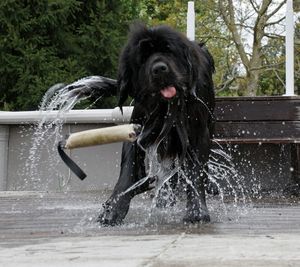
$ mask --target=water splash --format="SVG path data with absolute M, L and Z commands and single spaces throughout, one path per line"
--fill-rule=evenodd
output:
M 231 212 L 233 211 L 229 212 L 228 207 L 231 209 L 235 208 L 236 220 L 241 216 L 246 214 L 249 210 L 246 206 L 251 205 L 251 198 L 246 185 L 246 178 L 238 172 L 232 158 L 229 153 L 230 152 L 226 153 L 223 147 L 219 146 L 219 148 L 212 149 L 210 157 L 208 164 L 209 168 L 208 176 L 211 181 L 216 184 L 219 190 L 219 197 L 220 197 L 223 209 L 225 215 L 229 213 L 234 214 Z M 222 215 L 219 211 L 220 221 L 223 221 Z M 212 208 L 216 207 L 216 205 L 211 205 Z M 230 202 L 232 204 L 227 206 Z
M 53 175 L 50 179 L 57 179 L 58 187 L 63 190 L 67 188 L 69 182 L 70 176 L 62 175 L 57 168 L 60 160 L 56 152 L 56 145 L 63 137 L 63 131 L 62 127 L 65 121 L 65 114 L 69 111 L 80 101 L 89 96 L 81 94 L 76 94 L 67 86 L 60 84 L 48 91 L 41 102 L 40 111 L 42 115 L 42 119 L 33 128 L 33 134 L 31 140 L 31 147 L 26 161 L 24 170 L 26 179 L 25 184 L 23 189 L 44 190 L 49 190 L 50 181 L 43 169 L 47 169 L 47 173 L 51 172 Z M 173 199 L 178 197 L 171 182 L 172 177 L 176 176 L 185 182 L 185 186 L 178 182 L 181 187 L 176 191 L 181 191 L 179 198 L 186 192 L 186 184 L 194 188 L 196 194 L 198 194 L 190 178 L 185 173 L 184 169 L 180 166 L 178 158 L 171 160 L 161 160 L 157 152 L 158 144 L 147 149 L 146 156 L 147 176 L 140 180 L 131 187 L 126 190 L 123 195 L 150 181 L 155 189 L 152 200 L 150 211 L 150 216 L 154 212 L 158 202 L 162 199 L 166 203 L 166 207 L 170 207 Z M 238 174 L 232 162 L 231 156 L 220 147 L 212 150 L 208 164 L 208 170 L 206 173 L 210 182 L 218 188 L 219 194 L 219 199 L 224 212 L 227 213 L 225 202 L 231 200 L 236 208 L 239 203 L 245 204 L 247 201 L 243 177 Z M 46 146 L 47 150 L 42 153 L 40 147 L 52 142 L 53 146 Z
M 33 132 L 31 137 L 29 153 L 25 162 L 24 172 L 22 176 L 26 177 L 24 182 L 25 182 L 21 189 L 42 190 L 49 190 L 50 181 L 46 172 L 54 174 L 49 178 L 52 179 L 58 178 L 57 180 L 57 184 L 60 189 L 66 188 L 70 178 L 70 174 L 66 177 L 61 174 L 57 168 L 60 162 L 58 155 L 57 157 L 56 145 L 63 137 L 63 125 L 65 121 L 65 115 L 78 103 L 89 96 L 75 94 L 67 88 L 63 88 L 61 84 L 50 88 L 42 100 L 40 107 L 41 120 L 32 127 L 31 131 Z M 53 146 L 49 146 L 48 144 L 53 144 Z
M 185 200 L 186 187 L 189 186 L 193 189 L 196 195 L 199 194 L 195 187 L 193 182 L 189 176 L 185 173 L 184 166 L 179 165 L 179 159 L 177 158 L 173 160 L 160 160 L 157 151 L 158 145 L 150 147 L 146 151 L 145 167 L 147 165 L 147 175 L 121 194 L 125 194 L 141 186 L 147 182 L 155 183 L 151 206 L 149 213 L 149 220 L 151 220 L 151 216 L 156 213 L 155 208 L 163 206 L 169 209 L 173 206 L 174 198 L 177 203 L 178 196 L 175 195 L 179 193 L 180 200 Z M 243 213 L 246 203 L 250 203 L 251 201 L 247 195 L 244 178 L 243 176 L 239 175 L 233 163 L 230 155 L 225 152 L 223 148 L 219 147 L 211 150 L 207 172 L 204 167 L 204 172 L 207 176 L 210 183 L 217 187 L 219 193 L 217 197 L 208 197 L 209 201 L 215 198 L 219 198 L 219 202 L 217 206 L 218 214 L 220 214 L 220 203 L 222 208 L 223 214 L 227 214 L 228 212 L 226 203 L 231 203 L 240 215 Z M 177 185 L 172 184 L 171 179 L 175 176 L 177 176 Z M 163 205 L 159 205 L 162 201 Z M 208 207 L 213 209 L 216 207 Z M 194 157 L 193 159 L 197 161 Z

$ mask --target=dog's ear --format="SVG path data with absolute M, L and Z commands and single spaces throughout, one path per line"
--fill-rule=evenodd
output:
M 200 70 L 204 70 L 208 71 L 210 78 L 215 71 L 214 61 L 212 56 L 204 44 L 202 43 L 199 44 L 195 42 L 192 42 L 192 45 L 189 46 L 187 45 L 184 50 L 184 56 L 188 65 L 188 70 L 190 74 L 192 87 L 194 87 L 194 83 L 199 80 L 203 82 L 204 81 L 202 76 L 198 77 L 204 73 Z
M 132 74 L 132 72 L 129 61 L 129 49 L 130 48 L 126 47 L 123 52 L 120 58 L 118 74 L 118 105 L 121 109 L 122 111 L 122 106 L 129 96 L 133 96 Z
M 203 53 L 206 59 L 211 71 L 211 73 L 214 73 L 215 71 L 215 66 L 213 57 L 207 48 L 205 44 L 206 43 L 199 43 L 199 46 Z
M 189 73 L 190 80 L 190 84 L 192 85 L 193 88 L 193 83 L 198 80 L 198 70 L 199 66 L 197 58 L 197 54 L 194 47 L 190 45 L 185 45 L 183 49 L 183 53 L 184 53 L 183 57 L 187 65 L 187 69 Z
M 118 94 L 119 96 L 118 105 L 120 109 L 129 96 L 134 98 L 135 90 L 134 85 L 132 82 L 134 79 L 133 75 L 134 71 L 131 69 L 133 68 L 132 64 L 134 58 L 137 54 L 136 49 L 138 41 L 141 37 L 147 31 L 147 27 L 143 23 L 136 21 L 130 26 L 130 30 L 128 36 L 128 41 L 120 56 L 118 75 Z

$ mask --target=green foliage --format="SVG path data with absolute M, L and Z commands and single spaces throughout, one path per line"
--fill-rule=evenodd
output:
M 114 78 L 116 75 L 119 53 L 127 38 L 128 26 L 131 22 L 138 19 L 143 21 L 150 26 L 161 24 L 167 24 L 182 32 L 186 32 L 186 22 L 187 0 L 49 0 L 0 0 L 0 110 L 32 110 L 37 109 L 42 96 L 49 87 L 57 83 L 69 83 L 88 75 L 101 75 Z M 205 43 L 214 57 L 216 66 L 216 72 L 214 79 L 218 95 L 227 96 L 242 95 L 247 85 L 245 77 L 241 73 L 239 67 L 240 60 L 231 36 L 220 16 L 219 10 L 215 0 L 195 1 L 196 17 L 196 39 Z M 261 71 L 258 91 L 259 95 L 278 95 L 283 93 L 284 87 L 284 42 L 279 39 L 271 39 L 264 48 L 263 66 L 270 66 Z M 295 48 L 295 68 L 296 88 L 300 88 L 299 61 L 299 43 Z M 114 98 L 99 101 L 95 106 L 99 108 L 110 107 L 117 105 Z M 296 32 L 299 36 L 299 21 L 297 21 Z
M 283 95 L 285 91 L 284 85 L 285 79 L 285 48 L 283 39 L 270 39 L 267 44 L 263 49 L 264 54 L 263 61 L 263 65 L 267 67 L 261 72 L 259 82 L 258 91 L 258 95 Z
M 141 20 L 145 21 L 149 26 L 153 26 L 161 24 L 165 24 L 177 29 L 178 30 L 184 32 L 186 31 L 186 18 L 187 6 L 188 0 L 173 0 L 169 1 L 163 0 L 145 0 L 141 1 L 140 8 L 140 16 Z
M 227 30 L 219 16 L 218 7 L 215 0 L 204 0 L 206 1 L 195 2 L 196 20 L 196 40 L 198 40 L 205 43 L 214 58 L 216 71 L 214 77 L 213 76 L 217 94 L 221 96 L 235 96 L 238 94 L 237 90 L 233 90 L 229 87 L 233 84 L 229 82 L 227 87 L 224 83 L 231 79 L 233 75 L 237 75 L 237 71 L 238 55 L 229 31 Z
M 55 32 L 59 25 L 68 25 L 67 19 L 78 6 L 78 1 L 66 1 L 60 4 L 53 2 L 49 3 L 46 1 L 21 1 L 3 0 L 0 4 L 0 23 L 1 27 L 0 56 L 0 86 L 1 98 L 0 98 L 2 109 L 32 109 L 36 108 L 45 90 L 50 86 L 62 80 L 61 79 L 70 81 L 77 77 L 85 74 L 84 69 L 76 64 L 74 57 L 64 58 L 60 58 L 57 52 L 59 49 L 56 40 Z M 61 35 L 63 35 L 63 31 L 68 31 L 68 28 L 60 27 Z
M 127 35 L 127 24 L 137 15 L 135 1 L 120 1 L 48 0 L 0 0 L 0 110 L 29 110 L 36 109 L 45 91 L 54 84 L 61 82 L 71 82 L 86 75 L 106 75 L 111 77 L 115 76 L 119 52 Z M 103 102 L 104 106 L 110 104 Z

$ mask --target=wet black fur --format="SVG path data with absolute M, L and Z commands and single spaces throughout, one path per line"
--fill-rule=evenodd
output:
M 187 212 L 184 220 L 188 222 L 209 221 L 210 219 L 205 201 L 205 183 L 206 175 L 204 171 L 209 157 L 213 124 L 214 94 L 212 76 L 214 69 L 213 59 L 204 45 L 190 41 L 183 35 L 166 26 L 150 28 L 137 24 L 132 27 L 128 41 L 120 57 L 119 72 L 117 84 L 117 89 L 119 96 L 119 106 L 121 107 L 129 96 L 134 100 L 134 108 L 130 123 L 139 123 L 144 127 L 138 142 L 123 144 L 121 168 L 119 179 L 111 196 L 104 205 L 104 209 L 98 220 L 102 224 L 112 225 L 121 223 L 128 211 L 131 199 L 137 194 L 141 193 L 151 188 L 150 181 L 138 188 L 124 195 L 121 194 L 131 186 L 146 175 L 144 162 L 145 154 L 144 150 L 154 144 L 159 144 L 158 152 L 162 159 L 169 157 L 174 158 L 178 156 L 187 176 L 193 182 L 193 187 L 187 185 Z M 169 72 L 155 78 L 151 70 L 155 62 L 163 62 L 168 66 Z M 166 100 L 161 96 L 160 90 L 171 85 L 176 88 L 177 94 L 172 100 Z
M 123 144 L 120 176 L 111 196 L 103 206 L 104 208 L 98 219 L 101 224 L 108 225 L 114 225 L 122 222 L 128 211 L 131 199 L 136 195 L 152 188 L 151 179 L 139 187 L 124 195 L 123 192 L 142 178 L 146 176 L 145 165 L 145 150 L 152 145 L 158 145 L 158 152 L 162 161 L 167 158 L 178 158 L 183 170 L 193 185 L 186 185 L 187 201 L 185 222 L 208 222 L 210 219 L 206 205 L 205 197 L 206 171 L 210 150 L 213 125 L 214 96 L 212 76 L 214 69 L 213 59 L 204 45 L 189 41 L 184 35 L 166 26 L 160 26 L 152 28 L 148 28 L 140 24 L 135 24 L 131 29 L 127 43 L 121 55 L 117 83 L 113 83 L 110 79 L 107 84 L 104 77 L 96 87 L 105 87 L 102 93 L 109 95 L 116 91 L 119 97 L 119 106 L 121 107 L 130 95 L 133 100 L 134 107 L 130 123 L 136 123 L 143 126 L 143 130 L 137 142 L 131 143 L 127 142 Z M 172 99 L 164 99 L 159 91 L 168 86 L 174 86 L 178 92 Z M 153 65 L 159 62 L 167 65 L 168 71 L 157 76 L 153 75 Z M 106 90 L 111 87 L 110 92 Z

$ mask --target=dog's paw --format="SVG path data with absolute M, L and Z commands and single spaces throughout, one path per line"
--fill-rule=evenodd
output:
M 115 212 L 113 212 L 111 207 L 105 204 L 103 206 L 104 209 L 103 210 L 98 217 L 96 221 L 98 223 L 99 223 L 104 226 L 114 226 L 122 223 L 122 220 L 118 219 L 119 216 L 116 215 Z
M 130 203 L 130 199 L 128 198 L 117 198 L 119 199 L 108 200 L 107 202 L 103 204 L 103 209 L 97 219 L 97 222 L 104 226 L 113 226 L 122 224 L 123 220 L 125 217 L 129 209 Z
M 156 207 L 161 209 L 165 208 L 174 207 L 176 205 L 177 201 L 176 196 L 174 194 L 167 192 L 160 192 L 160 193 L 157 198 L 156 201 L 155 205 Z
M 186 214 L 183 219 L 183 222 L 188 224 L 191 223 L 209 223 L 210 221 L 210 217 L 208 212 L 203 210 L 189 210 Z
M 218 186 L 214 183 L 213 184 L 210 180 L 208 183 L 208 184 L 205 185 L 205 190 L 207 193 L 208 194 L 212 195 L 214 196 L 219 195 L 219 190 Z

